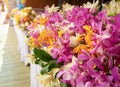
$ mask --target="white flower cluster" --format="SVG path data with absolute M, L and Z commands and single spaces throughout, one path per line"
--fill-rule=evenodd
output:
M 111 16 L 116 15 L 120 13 L 120 1 L 117 1 L 113 0 L 108 4 L 103 4 L 103 8 L 106 9 L 108 17 L 109 16 Z
M 95 9 L 98 8 L 99 0 L 97 0 L 95 3 L 95 0 L 93 0 L 93 3 L 88 2 L 85 4 L 84 2 L 83 7 L 86 8 L 90 8 L 90 12 L 91 11 Z
M 57 12 L 58 11 L 60 7 L 59 6 L 55 6 L 54 3 L 51 7 L 48 6 L 44 9 L 47 11 L 49 12 L 47 13 Z

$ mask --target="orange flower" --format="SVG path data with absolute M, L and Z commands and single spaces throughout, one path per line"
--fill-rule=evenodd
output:
M 15 17 L 14 17 L 18 25 L 20 22 L 20 18 L 19 14 L 16 14 Z
M 61 31 L 58 31 L 58 36 L 61 37 L 62 37 L 63 33 L 64 33 L 63 30 L 59 30 Z
M 81 50 L 91 51 L 94 47 L 93 48 L 93 43 L 92 39 L 93 35 L 93 31 L 91 30 L 91 26 L 87 25 L 83 26 L 84 30 L 85 28 L 85 33 L 80 35 L 77 40 L 77 41 L 81 43 L 79 45 L 73 49 L 73 53 L 77 53 L 80 54 L 81 52 Z
M 24 19 L 24 21 L 30 21 L 30 17 L 29 16 L 25 16 Z
M 42 25 L 45 25 L 47 21 L 47 18 L 45 17 L 41 17 L 41 16 L 38 18 L 34 19 L 34 22 L 38 23 Z
M 27 43 L 30 48 L 31 51 L 34 47 L 36 47 L 34 38 L 30 37 Z
M 36 42 L 38 42 L 38 45 L 36 45 L 40 47 L 45 44 L 49 46 L 48 47 L 54 46 L 53 45 L 53 44 L 55 41 L 54 36 L 54 32 L 51 30 L 47 30 L 45 29 L 41 32 L 40 33 L 37 39 L 36 38 Z

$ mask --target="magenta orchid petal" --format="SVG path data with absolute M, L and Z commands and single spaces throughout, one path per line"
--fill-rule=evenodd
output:
M 55 59 L 58 58 L 59 54 L 59 49 L 55 48 L 51 50 L 52 57 Z
M 120 79 L 119 74 L 118 67 L 114 67 L 112 70 L 112 75 L 115 82 L 118 83 Z
M 72 76 L 70 72 L 68 71 L 67 71 L 63 74 L 62 78 L 63 76 L 64 80 L 67 80 L 68 81 L 72 79 Z
M 84 87 L 94 87 L 93 83 L 89 81 L 87 82 L 86 82 Z
M 96 66 L 103 70 L 104 70 L 104 68 L 101 61 L 99 59 L 95 58 L 92 60 Z
M 113 80 L 113 76 L 107 76 L 107 81 L 110 83 L 112 83 Z
M 90 58 L 85 54 L 79 54 L 78 57 L 79 60 L 88 60 Z
M 104 82 L 100 84 L 100 87 L 110 87 L 110 84 L 108 82 Z
M 120 29 L 120 23 L 119 22 L 120 18 L 120 14 L 118 14 L 115 18 L 115 27 L 116 25 L 117 29 Z
M 64 73 L 64 71 L 59 71 L 58 75 L 57 73 L 57 78 L 60 78 Z
M 114 68 L 113 67 L 113 58 L 110 57 L 108 63 L 109 70 L 110 69 Z

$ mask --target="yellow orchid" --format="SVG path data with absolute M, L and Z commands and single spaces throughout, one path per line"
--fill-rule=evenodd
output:
M 52 30 L 48 30 L 44 29 L 41 33 L 40 31 L 40 35 L 38 39 L 39 39 L 39 43 L 41 44 L 44 43 L 49 44 L 49 46 L 53 45 L 53 44 L 55 41 L 54 36 L 54 32 Z
M 89 51 L 93 49 L 93 45 L 91 44 L 93 44 L 92 37 L 94 32 L 91 30 L 91 26 L 87 25 L 83 26 L 84 30 L 85 28 L 86 33 L 82 34 L 79 36 L 77 41 L 81 43 L 76 47 L 73 49 L 73 53 L 81 53 L 81 50 L 84 50 Z
M 63 33 L 64 33 L 63 30 L 59 30 L 58 32 L 58 36 L 61 37 L 62 37 Z
M 39 33 L 38 38 L 36 38 L 30 37 L 28 41 L 28 46 L 29 44 L 31 51 L 32 49 L 32 48 L 36 47 L 40 47 L 39 48 L 43 46 L 45 44 L 47 44 L 49 49 L 53 47 L 54 41 L 55 43 L 54 32 L 51 30 L 47 30 L 45 29 Z M 37 45 L 36 43 L 37 41 Z
M 19 24 L 20 22 L 20 16 L 21 15 L 17 14 L 14 16 L 15 21 L 16 19 L 16 24 Z
M 17 12 L 19 12 L 18 8 L 14 8 L 14 10 L 13 8 L 10 14 L 12 18 L 13 17 L 14 17 Z
M 28 41 L 27 42 L 27 43 L 30 48 L 30 50 L 31 50 L 36 47 L 35 40 L 33 37 L 30 37 Z
M 45 17 L 39 16 L 39 18 L 35 18 L 34 21 L 35 23 L 39 23 L 41 25 L 45 25 L 47 21 L 47 18 Z
M 27 7 L 21 10 L 16 14 L 15 14 L 14 18 L 16 22 L 21 28 L 23 30 L 24 28 L 25 30 L 27 26 L 32 22 L 36 15 L 36 14 L 32 9 L 31 7 Z

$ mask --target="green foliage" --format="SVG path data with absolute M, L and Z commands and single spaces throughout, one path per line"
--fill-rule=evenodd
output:
M 53 60 L 51 55 L 44 51 L 44 50 L 37 48 L 34 49 L 34 54 L 36 58 L 40 58 L 39 59 L 44 61 L 45 62 L 50 62 L 48 61 Z
M 46 66 L 42 67 L 41 66 L 41 70 L 40 72 L 43 76 L 43 74 L 47 74 L 49 69 L 49 65 L 47 64 Z
M 34 52 L 34 55 L 36 59 L 35 64 L 39 64 L 41 67 L 41 71 L 40 72 L 43 76 L 43 74 L 47 74 L 49 72 L 54 68 L 58 68 L 59 67 L 57 63 L 57 60 L 54 60 L 51 55 L 46 52 L 45 51 L 41 49 L 35 48 L 33 52 Z
M 70 85 L 63 83 L 61 83 L 61 87 L 72 87 Z

